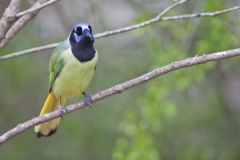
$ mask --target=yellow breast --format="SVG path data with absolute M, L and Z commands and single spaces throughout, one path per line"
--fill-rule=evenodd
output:
M 65 97 L 65 98 L 73 96 L 77 96 L 81 94 L 87 88 L 91 81 L 93 77 L 96 65 L 98 58 L 98 54 L 96 51 L 95 56 L 92 60 L 91 60 L 87 62 L 81 62 L 76 59 L 73 55 L 70 49 L 68 49 L 62 54 L 64 54 L 65 64 L 61 72 L 57 78 L 54 84 L 53 88 L 53 92 L 56 96 L 61 97 Z

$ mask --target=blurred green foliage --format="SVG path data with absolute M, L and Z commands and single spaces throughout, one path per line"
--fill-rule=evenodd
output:
M 17 159 L 21 160 L 40 159 L 79 159 L 148 160 L 171 159 L 196 160 L 204 159 L 235 160 L 240 159 L 240 142 L 239 138 L 240 132 L 240 120 L 239 116 L 240 111 L 238 97 L 240 91 L 237 86 L 231 86 L 240 82 L 240 71 L 238 67 L 238 57 L 232 59 L 195 66 L 170 73 L 124 93 L 110 97 L 93 105 L 94 107 L 76 112 L 66 116 L 62 122 L 56 135 L 49 138 L 36 139 L 32 129 L 15 137 L 0 147 L 0 159 Z M 239 21 L 232 12 L 225 15 L 215 17 L 169 22 L 161 22 L 142 29 L 101 39 L 96 41 L 96 47 L 101 55 L 94 80 L 87 92 L 92 93 L 130 79 L 158 67 L 192 56 L 235 48 L 239 42 L 239 36 L 235 32 L 239 27 Z M 38 115 L 39 111 L 47 93 L 48 85 L 48 68 L 49 54 L 31 55 L 2 62 L 0 64 L 0 133 L 3 133 L 17 124 Z M 64 39 L 67 35 L 51 37 L 39 36 L 43 33 L 47 32 L 45 28 L 40 28 L 37 20 L 32 24 L 27 25 L 0 53 L 4 54 Z M 206 0 L 202 1 L 192 0 L 191 2 L 171 11 L 171 15 L 175 15 L 199 11 L 213 11 L 229 7 L 231 2 L 216 0 L 212 1 Z M 125 2 L 137 11 L 136 22 L 144 21 L 158 14 L 149 8 L 147 3 L 130 0 Z M 73 98 L 68 103 L 72 103 L 77 101 L 81 98 Z M 96 22 L 95 26 L 99 26 L 103 23 Z
M 196 66 L 185 70 L 181 70 L 164 76 L 148 84 L 145 92 L 145 96 L 138 99 L 138 104 L 133 108 L 129 108 L 126 112 L 123 118 L 123 122 L 119 124 L 119 129 L 122 133 L 116 143 L 113 153 L 113 160 L 142 160 L 149 159 L 149 160 L 164 159 L 239 159 L 240 155 L 237 151 L 233 154 L 228 152 L 219 152 L 220 148 L 215 142 L 211 142 L 211 136 L 204 136 L 202 140 L 197 134 L 202 134 L 197 132 L 193 141 L 189 144 L 181 137 L 189 131 L 195 132 L 197 126 L 186 125 L 188 121 L 192 122 L 194 117 L 189 117 L 189 119 L 181 120 L 185 125 L 181 126 L 185 131 L 181 133 L 175 128 L 167 129 L 172 121 L 178 122 L 186 113 L 180 112 L 183 106 L 180 104 L 183 103 L 188 109 L 187 114 L 192 114 L 191 108 L 196 102 L 184 96 L 180 99 L 178 94 L 184 94 L 195 85 L 207 79 L 205 74 L 216 67 L 216 63 L 209 63 L 201 66 Z M 225 23 L 229 16 L 221 16 L 223 17 L 213 19 L 209 18 L 198 21 L 197 29 L 191 22 L 177 22 L 177 25 L 171 25 L 169 28 L 169 22 L 160 28 L 169 36 L 164 36 L 164 41 L 159 39 L 157 32 L 160 32 L 158 26 L 152 26 L 151 31 L 147 45 L 149 49 L 148 53 L 151 53 L 152 61 L 150 68 L 155 68 L 160 65 L 167 64 L 175 60 L 190 56 L 186 53 L 206 53 L 223 50 L 237 46 L 238 39 Z M 218 1 L 206 1 L 204 7 L 208 11 L 221 10 L 227 5 Z M 211 116 L 213 127 L 218 121 L 219 108 L 215 108 Z M 141 20 L 149 17 L 148 13 L 143 13 L 139 19 Z M 204 116 L 200 121 L 197 117 L 194 123 L 201 123 L 205 120 Z M 222 140 L 220 134 L 215 137 L 216 141 Z M 173 145 L 177 145 L 182 142 L 181 146 L 173 150 Z M 207 130 L 200 131 L 207 135 Z M 200 146 L 197 141 L 202 141 Z M 213 107 L 209 103 L 207 107 Z M 176 134 L 168 133 L 170 132 L 177 132 Z M 193 34 L 188 34 L 193 30 Z M 194 113 L 196 117 L 200 115 Z M 228 128 L 228 124 L 226 124 L 225 128 Z M 204 114 L 210 114 L 206 111 Z M 197 97 L 201 98 L 201 94 Z M 238 148 L 240 144 L 237 142 Z M 167 141 L 165 136 L 168 136 Z M 213 98 L 217 101 L 216 97 Z

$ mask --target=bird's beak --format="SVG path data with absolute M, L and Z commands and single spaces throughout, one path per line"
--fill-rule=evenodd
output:
M 91 37 L 91 34 L 88 32 L 87 32 L 82 35 L 85 37 Z
M 94 38 L 92 34 L 91 34 L 89 30 L 84 30 L 83 33 L 83 38 L 87 40 L 92 40 L 90 41 L 94 42 Z

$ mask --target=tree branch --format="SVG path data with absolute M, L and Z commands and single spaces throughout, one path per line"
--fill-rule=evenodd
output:
M 174 62 L 159 68 L 153 70 L 147 73 L 135 78 L 107 89 L 99 92 L 93 95 L 92 96 L 92 103 L 94 103 L 98 101 L 113 95 L 118 94 L 129 89 L 137 86 L 143 83 L 147 82 L 151 80 L 167 73 L 187 67 L 190 67 L 199 64 L 201 64 L 209 62 L 232 57 L 236 56 L 240 56 L 240 48 L 236 49 L 230 50 L 209 54 L 207 55 L 205 54 L 201 56 L 197 56 L 179 61 Z M 2 144 L 19 134 L 32 127 L 39 124 L 56 118 L 61 116 L 61 112 L 59 110 L 46 114 L 42 116 L 36 117 L 23 123 L 17 125 L 17 126 L 1 135 L 0 138 L 0 144 Z M 83 108 L 87 107 L 85 103 L 82 100 L 81 102 L 64 107 L 66 108 L 66 109 L 63 114 L 67 114 Z
M 17 13 L 18 12 L 19 12 L 21 4 L 21 0 L 11 0 L 10 4 L 9 5 L 5 10 L 1 19 L 0 20 L 0 42 L 5 36 L 7 31 L 13 22 L 15 18 L 14 18 Z
M 50 0 L 46 2 L 34 7 L 31 7 L 30 9 L 20 12 L 16 14 L 16 18 L 18 18 L 30 13 L 33 13 L 40 10 L 41 9 L 53 4 L 54 3 L 60 0 Z
M 110 31 L 106 31 L 102 33 L 98 33 L 93 36 L 97 39 L 113 35 L 125 32 L 147 26 L 153 23 L 163 21 L 172 21 L 179 20 L 196 18 L 207 17 L 212 17 L 231 12 L 235 11 L 240 9 L 240 5 L 235 7 L 234 7 L 223 10 L 212 12 L 197 13 L 191 14 L 182 15 L 166 17 L 161 17 L 163 14 L 159 14 L 159 15 L 147 21 L 145 21 L 141 23 L 114 30 Z M 45 45 L 38 47 L 33 48 L 17 52 L 11 53 L 6 55 L 0 56 L 0 61 L 2 61 L 17 57 L 35 53 L 35 52 L 42 51 L 49 49 L 55 48 L 59 43 L 60 42 L 56 43 Z M 165 10 L 161 13 L 165 12 L 166 14 Z M 169 10 L 168 8 L 167 12 Z
M 57 0 L 51 0 L 51 2 L 48 0 L 38 0 L 29 10 L 18 13 L 21 14 L 17 16 L 18 19 L 17 20 L 7 32 L 7 33 L 4 38 L 0 41 L 0 49 L 1 49 L 17 34 L 22 28 L 24 26 L 35 17 L 35 16 L 38 12 L 38 11 L 44 7 L 49 6 L 49 5 L 54 3 Z M 15 18 L 16 20 L 16 15 L 15 14 Z M 47 2 L 47 6 L 46 4 Z

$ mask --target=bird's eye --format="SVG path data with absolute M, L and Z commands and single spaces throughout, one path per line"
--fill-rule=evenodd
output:
M 78 36 L 82 35 L 82 27 L 77 27 L 75 30 L 75 32 Z
M 88 26 L 89 30 L 92 35 L 92 28 L 89 24 Z

